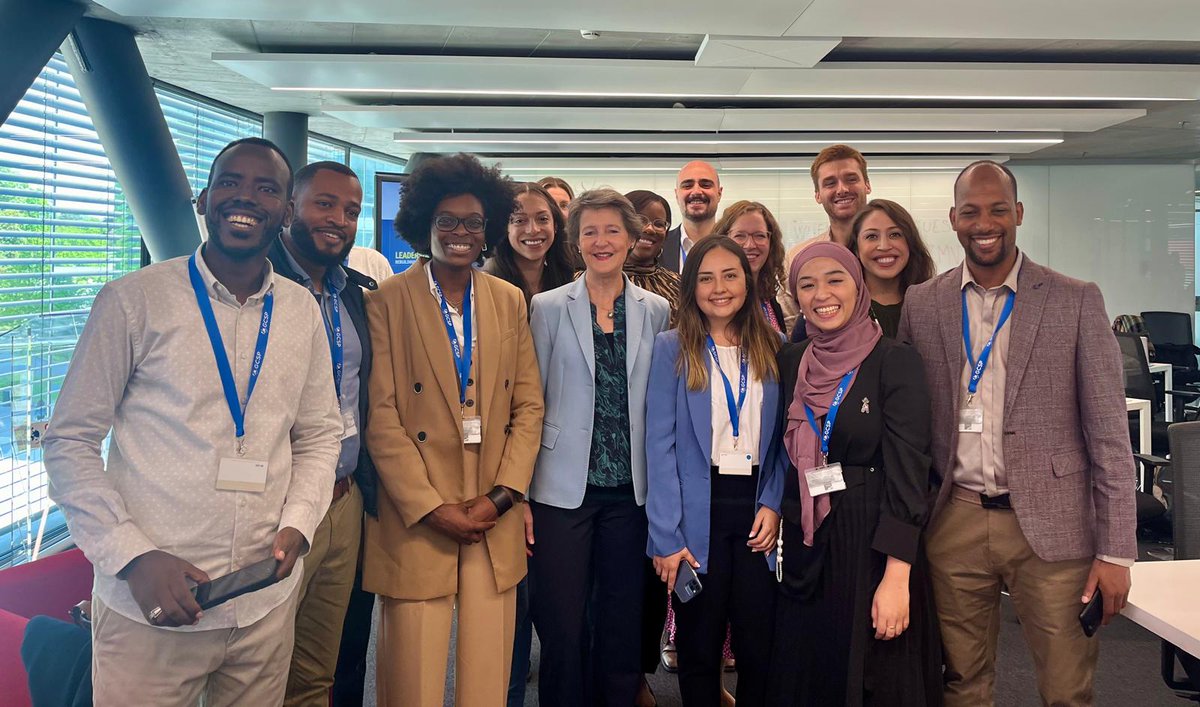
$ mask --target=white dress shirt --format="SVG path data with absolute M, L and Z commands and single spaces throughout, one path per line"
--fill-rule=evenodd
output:
M 734 450 L 733 429 L 724 384 L 707 348 L 705 353 L 710 365 L 710 381 L 712 434 L 711 463 L 715 466 L 719 465 L 721 452 Z M 746 397 L 740 412 L 738 450 L 752 454 L 752 464 L 759 464 L 760 423 L 763 392 L 762 382 L 753 376 L 753 370 L 748 370 Z M 732 346 L 717 346 L 718 358 L 725 375 L 729 380 L 733 392 L 735 404 L 739 393 L 740 369 L 740 348 Z
M 353 269 L 376 280 L 379 285 L 393 274 L 392 267 L 386 256 L 374 249 L 361 246 L 353 246 L 348 256 L 348 266 Z
M 243 406 L 266 293 L 274 292 L 274 306 L 264 364 L 246 412 L 245 458 L 268 462 L 266 489 L 263 493 L 216 490 L 220 459 L 237 456 L 234 426 L 184 257 L 154 264 L 106 284 L 98 294 L 61 389 L 43 447 L 51 498 L 64 510 L 73 539 L 95 566 L 95 592 L 109 608 L 135 621 L 147 622 L 124 580 L 115 577 L 132 559 L 156 549 L 178 556 L 216 578 L 269 557 L 278 530 L 294 527 L 309 541 L 330 504 L 342 425 L 332 382 L 329 347 L 318 306 L 306 289 L 267 270 L 262 289 L 242 304 L 211 274 L 198 248 L 197 258 Z M 288 598 L 304 571 L 300 560 L 287 580 L 206 611 L 199 624 L 171 630 L 203 630 L 250 626 Z M 107 464 L 101 455 L 101 443 L 112 430 Z

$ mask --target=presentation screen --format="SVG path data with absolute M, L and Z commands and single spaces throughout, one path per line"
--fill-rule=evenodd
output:
M 376 242 L 378 250 L 387 258 L 396 274 L 408 268 L 418 257 L 409 244 L 397 235 L 394 229 L 394 219 L 400 206 L 407 175 L 388 173 L 376 173 L 375 188 Z

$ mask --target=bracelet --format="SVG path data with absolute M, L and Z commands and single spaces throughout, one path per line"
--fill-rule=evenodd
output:
M 492 501 L 496 508 L 499 516 L 503 515 L 513 507 L 514 503 L 511 493 L 505 488 L 501 486 L 496 486 L 491 491 L 486 494 L 487 498 Z

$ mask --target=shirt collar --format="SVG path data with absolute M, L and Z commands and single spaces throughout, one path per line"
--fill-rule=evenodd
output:
M 312 279 L 291 253 L 287 245 L 281 242 L 281 246 L 286 264 L 301 278 L 302 283 L 312 291 Z M 329 267 L 327 271 L 327 280 L 331 289 L 341 294 L 347 283 L 347 275 L 341 265 L 337 264 Z
M 431 264 L 429 259 L 423 259 L 422 264 L 423 267 L 427 276 L 429 290 L 435 299 L 436 299 L 440 302 L 437 285 L 436 287 L 432 271 Z M 471 287 L 471 293 L 472 301 L 474 301 L 475 293 L 475 288 Z M 472 270 L 472 285 L 473 283 L 474 267 Z
M 1013 293 L 1017 292 L 1018 277 L 1023 261 L 1023 252 L 1018 249 L 1018 256 L 1001 287 L 1006 287 Z M 974 285 L 983 289 L 987 289 L 977 284 L 965 260 L 962 265 L 962 274 L 961 289 L 965 289 L 969 285 Z
M 225 285 L 215 278 L 208 266 L 203 256 L 204 242 L 194 252 L 195 259 L 201 278 L 205 284 L 206 290 L 214 294 L 219 300 L 239 306 L 240 304 L 235 296 L 227 289 Z M 268 292 L 272 292 L 274 285 L 274 269 L 269 259 L 264 258 L 266 270 L 262 285 L 259 291 L 247 298 L 246 304 L 256 303 L 262 300 Z

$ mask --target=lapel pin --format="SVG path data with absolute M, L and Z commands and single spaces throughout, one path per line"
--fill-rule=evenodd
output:
M 869 399 L 865 396 L 862 401 L 862 405 L 860 411 L 863 414 L 869 414 L 870 410 L 869 405 Z

